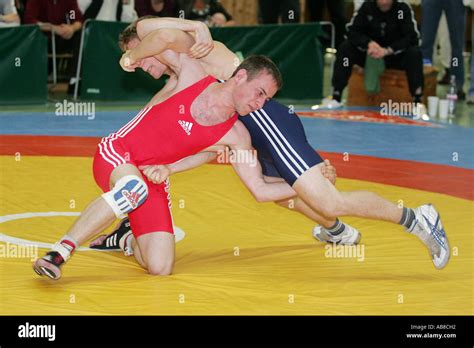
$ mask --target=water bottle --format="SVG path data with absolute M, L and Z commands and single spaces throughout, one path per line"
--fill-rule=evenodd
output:
M 455 112 L 457 97 L 457 92 L 456 79 L 455 75 L 451 75 L 450 80 L 450 84 L 448 92 L 446 96 L 446 98 L 448 101 L 448 115 L 450 118 L 455 116 Z

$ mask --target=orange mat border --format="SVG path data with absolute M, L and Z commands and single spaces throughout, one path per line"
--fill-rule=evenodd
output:
M 350 154 L 348 160 L 345 160 L 343 154 L 330 152 L 319 152 L 323 157 L 329 159 L 337 169 L 338 175 L 343 178 L 362 180 L 446 194 L 453 196 L 470 200 L 474 200 L 474 191 L 472 185 L 474 181 L 474 170 L 451 166 L 403 160 L 392 159 Z M 100 140 L 98 137 L 48 136 L 26 135 L 0 135 L 0 155 L 12 155 L 18 154 L 32 156 L 67 156 L 92 157 Z

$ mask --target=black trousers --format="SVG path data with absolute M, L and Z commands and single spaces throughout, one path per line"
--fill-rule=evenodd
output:
M 387 56 L 384 59 L 386 68 L 402 70 L 406 72 L 408 80 L 410 93 L 413 96 L 422 94 L 424 84 L 423 65 L 422 53 L 420 47 L 416 46 L 412 46 L 400 54 Z M 337 52 L 332 81 L 332 85 L 335 91 L 342 92 L 347 85 L 352 72 L 353 65 L 355 64 L 364 67 L 367 53 L 358 49 L 347 40 L 342 43 Z M 421 87 L 421 94 L 415 92 Z
M 309 18 L 311 22 L 323 21 L 324 8 L 325 4 L 327 7 L 331 18 L 331 22 L 335 25 L 335 31 L 336 39 L 335 37 L 336 49 L 344 40 L 344 36 L 346 31 L 345 26 L 347 21 L 345 12 L 346 8 L 345 0 L 308 0 L 307 4 L 309 12 Z
M 300 16 L 301 12 L 299 0 L 259 0 L 259 10 L 260 22 L 263 24 L 274 24 L 278 23 L 279 16 L 281 16 L 281 23 L 298 23 L 300 20 Z

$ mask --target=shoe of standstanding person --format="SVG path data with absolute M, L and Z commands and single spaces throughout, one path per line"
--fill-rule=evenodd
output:
M 313 237 L 322 242 L 337 244 L 346 245 L 355 245 L 359 243 L 361 238 L 361 235 L 358 230 L 346 224 L 345 223 L 345 228 L 343 232 L 335 236 L 329 233 L 324 227 L 320 226 L 315 226 L 313 229 Z
M 426 106 L 422 103 L 416 103 L 415 106 L 415 110 L 413 110 L 413 118 L 416 120 L 423 120 L 427 121 L 431 119 L 430 118 L 428 114 Z
M 467 104 L 474 104 L 474 94 L 470 94 L 472 95 L 468 95 L 466 98 L 466 100 Z
M 331 97 L 327 97 L 322 100 L 321 104 L 314 105 L 312 108 L 313 110 L 321 108 L 332 109 L 338 109 L 342 108 L 343 104 L 340 102 L 339 102 Z
M 448 263 L 450 256 L 450 248 L 447 236 L 441 222 L 440 215 L 431 203 L 414 208 L 415 218 L 411 226 L 407 230 L 408 232 L 417 236 L 423 243 L 427 247 L 434 265 L 438 269 L 443 269 Z

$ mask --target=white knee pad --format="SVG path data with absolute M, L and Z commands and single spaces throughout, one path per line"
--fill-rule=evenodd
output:
M 148 189 L 146 183 L 139 177 L 135 175 L 127 175 L 117 181 L 112 190 L 102 195 L 102 196 L 112 209 L 118 218 L 124 218 L 126 213 L 127 214 L 132 211 L 144 203 L 148 195 Z

